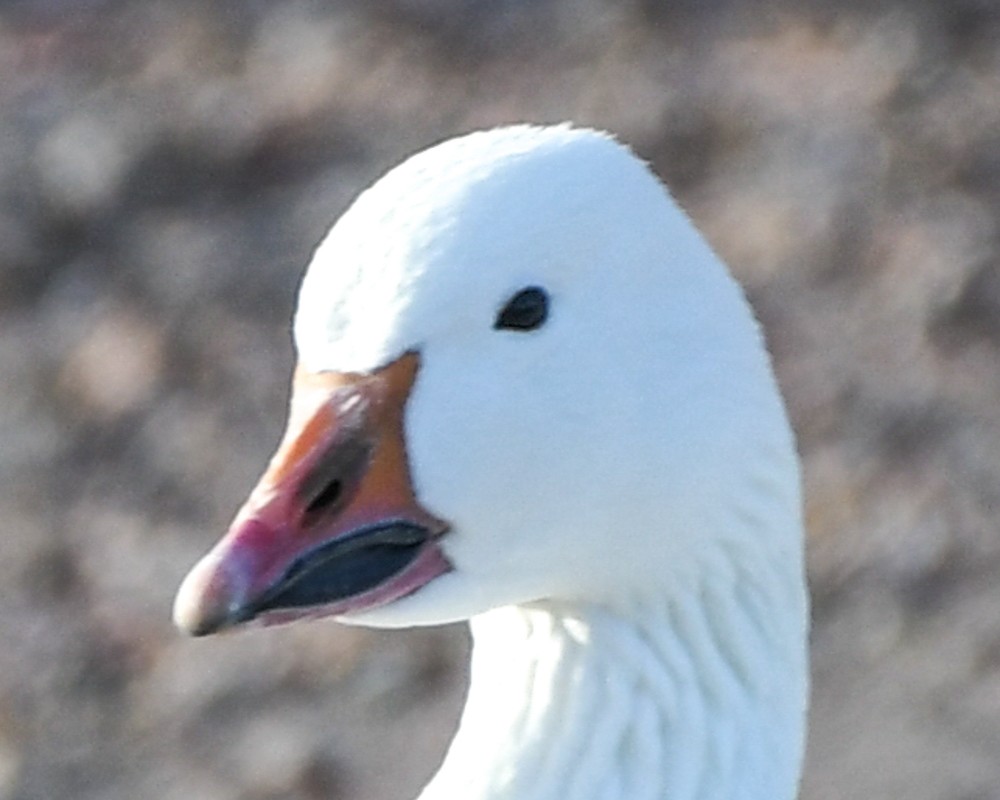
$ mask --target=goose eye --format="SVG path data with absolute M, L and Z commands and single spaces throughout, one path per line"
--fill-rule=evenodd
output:
M 494 328 L 521 331 L 530 331 L 538 328 L 547 320 L 549 299 L 544 289 L 535 286 L 525 288 L 513 295 L 498 314 L 494 323 Z

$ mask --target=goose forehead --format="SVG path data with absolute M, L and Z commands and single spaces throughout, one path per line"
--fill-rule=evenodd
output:
M 319 247 L 302 284 L 294 329 L 300 358 L 314 369 L 369 369 L 404 350 L 420 345 L 420 340 L 442 326 L 460 324 L 463 316 L 480 318 L 520 286 L 543 281 L 550 287 L 599 266 L 610 241 L 629 237 L 639 227 L 636 208 L 652 205 L 662 212 L 666 205 L 659 183 L 626 149 L 600 133 L 566 128 L 542 129 L 523 127 L 474 134 L 426 150 L 400 165 L 359 196 Z

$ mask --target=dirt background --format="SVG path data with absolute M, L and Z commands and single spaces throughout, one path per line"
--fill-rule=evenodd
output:
M 225 527 L 279 437 L 291 360 L 288 323 L 299 274 L 324 230 L 361 188 L 413 151 L 459 132 L 509 121 L 575 121 L 614 130 L 651 161 L 746 286 L 769 334 L 805 460 L 814 612 L 815 689 L 804 799 L 986 800 L 1000 797 L 1000 242 L 1000 4 L 990 0 L 829 2 L 523 0 L 350 2 L 9 0 L 0 5 L 0 793 L 3 800 L 229 800 L 410 798 L 436 766 L 462 703 L 466 641 L 462 628 L 385 634 L 319 624 L 193 642 L 176 635 L 167 621 L 173 592 L 186 570 Z

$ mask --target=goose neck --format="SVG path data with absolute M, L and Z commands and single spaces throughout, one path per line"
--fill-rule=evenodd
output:
M 705 589 L 686 607 L 668 601 L 627 616 L 598 608 L 568 608 L 548 603 L 498 609 L 472 619 L 473 649 L 470 691 L 459 729 L 442 766 L 419 800 L 626 800 L 791 800 L 796 793 L 805 705 L 805 656 L 794 630 L 784 631 L 752 620 L 753 613 L 765 611 L 752 596 L 725 598 Z

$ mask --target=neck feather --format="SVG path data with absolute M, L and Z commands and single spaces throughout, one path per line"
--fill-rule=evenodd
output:
M 626 613 L 545 603 L 498 609 L 473 619 L 472 683 L 461 724 L 442 767 L 419 800 L 623 800 L 790 800 L 795 796 L 802 749 L 806 686 L 805 599 L 800 576 L 785 582 L 784 592 L 735 574 L 726 585 L 688 586 L 675 594 L 685 601 L 669 599 L 637 605 Z

